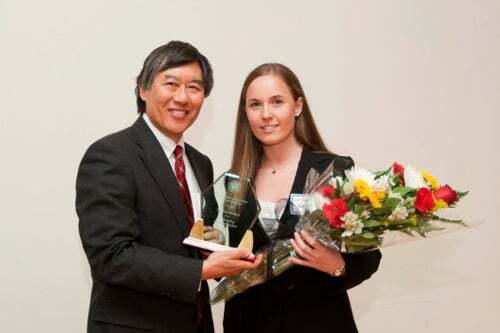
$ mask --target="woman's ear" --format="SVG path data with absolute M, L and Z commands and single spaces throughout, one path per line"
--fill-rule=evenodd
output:
M 300 97 L 295 101 L 295 117 L 299 117 L 301 115 L 303 106 L 303 99 L 304 98 Z

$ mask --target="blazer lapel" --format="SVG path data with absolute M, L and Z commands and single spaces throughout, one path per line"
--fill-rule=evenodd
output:
M 311 168 L 315 168 L 318 172 L 324 170 L 324 164 L 328 162 L 332 158 L 330 154 L 315 153 L 310 147 L 304 145 L 290 194 L 297 193 L 303 193 L 307 174 Z M 291 215 L 290 210 L 290 196 L 289 198 L 284 211 L 280 219 L 280 223 L 276 237 L 279 238 L 286 238 L 292 236 L 299 218 L 298 216 Z
M 134 131 L 136 144 L 139 146 L 139 154 L 145 165 L 161 191 L 162 194 L 170 207 L 179 229 L 184 236 L 188 235 L 187 219 L 185 210 L 177 184 L 177 180 L 170 164 L 160 144 L 143 119 L 139 117 L 132 127 Z
M 201 162 L 199 159 L 195 158 L 195 153 L 194 155 L 193 148 L 189 144 L 185 143 L 185 146 L 186 154 L 189 160 L 189 162 L 194 173 L 201 192 L 203 193 L 208 187 L 210 184 L 208 183 L 209 181 L 207 177 L 207 172 L 204 172 L 204 171 L 201 165 L 200 166 Z

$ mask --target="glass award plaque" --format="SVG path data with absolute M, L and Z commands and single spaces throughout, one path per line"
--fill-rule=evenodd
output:
M 260 209 L 255 193 L 254 189 L 249 178 L 243 177 L 232 173 L 226 172 L 220 176 L 202 193 L 201 204 L 201 212 L 202 218 L 197 220 L 192 228 L 189 236 L 182 243 L 210 251 L 220 251 L 229 250 L 237 248 L 244 248 L 252 251 L 253 247 L 253 235 L 251 229 L 253 225 L 257 220 Z

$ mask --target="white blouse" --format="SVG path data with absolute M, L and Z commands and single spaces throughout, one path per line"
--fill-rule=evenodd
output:
M 267 236 L 271 237 L 277 232 L 279 225 L 279 221 L 283 213 L 283 209 L 287 201 L 282 202 L 282 201 L 275 202 L 259 201 L 259 204 L 261 209 L 259 213 L 259 221 L 265 232 Z

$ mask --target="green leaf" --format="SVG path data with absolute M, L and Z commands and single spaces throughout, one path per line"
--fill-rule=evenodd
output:
M 364 209 L 362 205 L 356 204 L 355 204 L 353 208 L 353 212 L 359 215 L 361 214 Z
M 341 185 L 339 179 L 336 179 L 336 189 L 334 194 L 334 198 L 339 198 L 341 195 Z
M 399 174 L 397 174 L 392 177 L 392 183 L 396 186 L 394 187 L 398 187 L 402 184 L 402 180 Z
M 364 227 L 367 228 L 377 227 L 382 225 L 383 224 L 379 222 L 379 221 L 371 219 L 372 220 L 368 220 L 364 222 Z
M 396 208 L 399 204 L 400 204 L 401 200 L 397 198 L 388 198 L 383 202 L 383 206 L 388 207 L 392 209 Z
M 375 179 L 377 179 L 385 175 L 386 175 L 391 171 L 392 167 L 392 166 L 387 169 L 382 171 L 379 171 L 374 173 L 375 175 Z
M 353 211 L 356 200 L 356 197 L 354 196 L 348 201 L 347 205 L 350 211 Z
M 361 236 L 367 239 L 371 239 L 375 238 L 375 235 L 373 233 L 369 232 L 364 232 L 360 235 L 363 235 Z
M 383 207 L 379 208 L 373 208 L 372 211 L 374 215 L 379 216 L 386 215 L 390 215 L 392 211 L 393 210 L 389 207 Z
M 416 194 L 416 190 L 415 188 L 403 187 L 397 187 L 392 190 L 392 191 L 399 194 L 404 198 L 405 198 L 409 195 L 414 195 L 415 192 Z
M 458 224 L 463 226 L 467 226 L 467 225 L 463 220 L 459 219 L 449 219 L 441 217 L 437 215 L 432 215 L 432 219 L 447 223 L 454 224 Z

